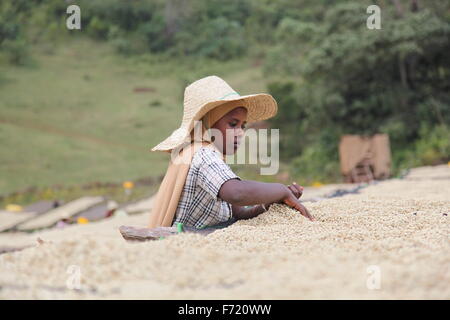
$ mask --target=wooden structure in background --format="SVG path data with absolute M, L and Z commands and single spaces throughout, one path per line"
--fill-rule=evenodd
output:
M 389 178 L 391 170 L 391 154 L 388 134 L 378 134 L 369 137 L 354 135 L 345 135 L 341 137 L 339 148 L 341 171 L 346 182 L 353 183 L 369 182 L 375 179 L 379 180 Z

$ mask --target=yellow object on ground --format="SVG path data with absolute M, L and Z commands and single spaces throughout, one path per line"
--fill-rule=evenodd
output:
M 83 217 L 79 217 L 77 220 L 77 223 L 80 224 L 85 224 L 89 223 L 89 220 L 87 218 Z
M 324 185 L 320 182 L 316 181 L 314 182 L 313 182 L 312 186 L 315 187 L 321 187 Z
M 9 204 L 6 206 L 6 210 L 12 212 L 21 212 L 23 210 L 22 206 L 14 204 Z
M 132 189 L 134 187 L 134 183 L 130 181 L 127 181 L 123 183 L 123 187 L 126 189 Z

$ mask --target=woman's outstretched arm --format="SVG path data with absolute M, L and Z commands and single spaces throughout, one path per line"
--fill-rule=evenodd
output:
M 260 204 L 265 203 L 269 203 L 282 202 L 297 210 L 303 215 L 313 221 L 313 218 L 308 211 L 300 202 L 288 186 L 277 183 L 268 183 L 246 180 L 231 179 L 224 183 L 220 189 L 219 193 L 219 197 L 223 200 L 232 204 L 232 206 L 243 206 Z M 242 218 L 250 218 L 251 216 L 246 216 Z M 240 214 L 240 210 L 236 210 L 237 213 Z M 253 212 L 256 214 L 260 209 Z
M 248 180 L 231 179 L 225 182 L 222 186 L 219 192 L 219 196 L 221 199 L 234 205 L 244 206 L 265 203 L 273 203 L 279 201 L 287 196 L 291 192 L 285 185 L 278 183 L 266 183 Z

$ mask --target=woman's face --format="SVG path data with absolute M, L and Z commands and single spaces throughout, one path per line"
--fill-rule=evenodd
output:
M 216 122 L 212 128 L 220 131 L 222 136 L 215 136 L 213 132 L 212 136 L 214 137 L 214 143 L 219 150 L 225 155 L 231 155 L 235 153 L 241 142 L 242 137 L 244 136 L 244 132 L 247 118 L 247 109 L 244 107 L 237 107 L 229 112 Z

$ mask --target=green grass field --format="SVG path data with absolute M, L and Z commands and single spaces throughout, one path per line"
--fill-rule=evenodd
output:
M 0 196 L 32 186 L 43 187 L 58 184 L 68 186 L 98 181 L 103 182 L 119 182 L 163 174 L 167 165 L 168 154 L 149 152 L 150 148 L 169 135 L 178 125 L 181 119 L 184 87 L 190 82 L 205 76 L 215 74 L 223 78 L 241 94 L 266 91 L 266 82 L 262 74 L 261 67 L 257 66 L 248 58 L 227 63 L 192 59 L 176 61 L 150 55 L 137 58 L 128 58 L 117 55 L 108 45 L 75 38 L 68 43 L 54 47 L 37 47 L 33 49 L 33 63 L 26 67 L 2 66 L 0 88 Z M 150 88 L 145 92 L 134 92 L 134 88 Z

